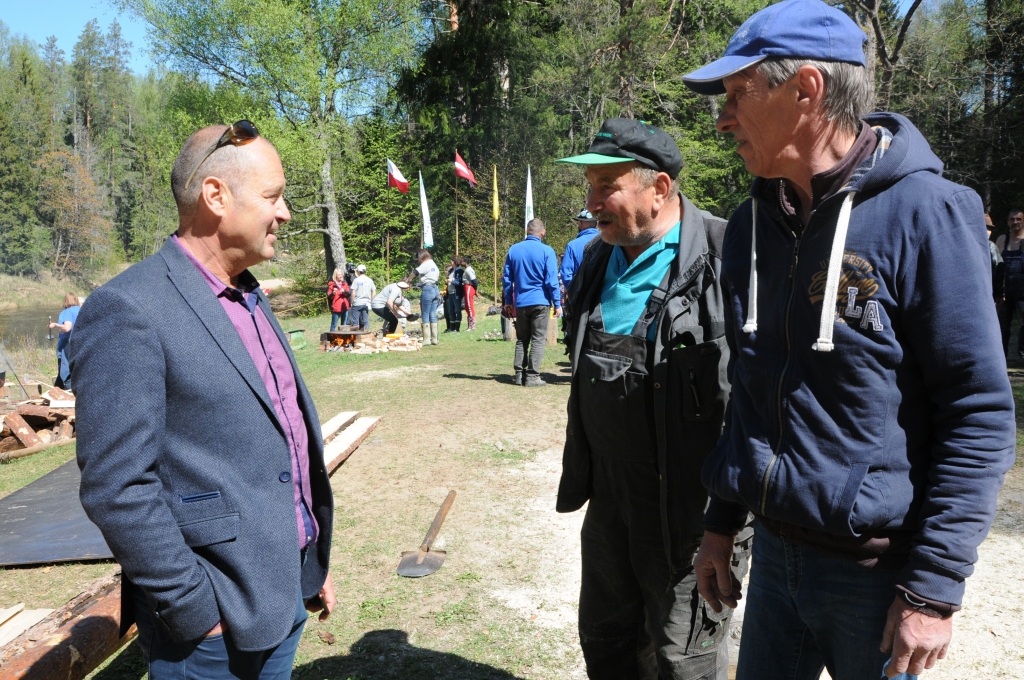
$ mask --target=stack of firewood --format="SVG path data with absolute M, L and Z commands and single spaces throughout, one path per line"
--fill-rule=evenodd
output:
M 351 353 L 356 354 L 375 354 L 383 352 L 397 351 L 402 352 L 417 351 L 422 348 L 422 344 L 419 339 L 407 335 L 403 335 L 396 338 L 388 337 L 378 338 L 371 337 L 367 340 L 354 343 Z
M 24 449 L 41 449 L 47 445 L 73 439 L 75 435 L 75 398 L 73 394 L 58 388 L 52 388 L 41 397 L 7 405 L 3 410 L 8 412 L 0 414 L 0 456 Z

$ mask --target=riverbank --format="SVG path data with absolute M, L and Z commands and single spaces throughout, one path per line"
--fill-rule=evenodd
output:
M 48 272 L 35 277 L 0 274 L 0 290 L 4 291 L 0 299 L 0 311 L 25 307 L 52 306 L 59 307 L 65 293 L 72 292 L 82 297 L 86 296 L 91 289 L 112 277 L 116 272 L 100 277 L 102 279 L 94 285 L 86 286 L 79 282 L 68 279 L 60 279 Z

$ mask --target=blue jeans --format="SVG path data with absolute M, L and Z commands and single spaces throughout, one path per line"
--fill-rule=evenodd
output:
M 757 521 L 755 527 L 750 584 L 747 592 L 736 680 L 817 680 L 825 666 L 834 680 L 880 680 L 888 655 L 878 651 L 888 610 L 895 598 L 897 572 L 870 569 L 846 560 L 830 557 L 775 537 Z M 913 677 L 904 675 L 896 677 L 903 680 Z
M 184 678 L 201 678 L 205 680 L 288 680 L 291 676 L 295 655 L 308 614 L 300 598 L 290 634 L 275 648 L 257 652 L 243 652 L 236 649 L 230 641 L 230 633 L 209 636 L 185 643 L 175 642 L 166 631 L 154 626 L 143 591 L 136 587 L 136 615 L 139 634 L 138 642 L 148 667 L 150 680 L 180 680 Z
M 420 301 L 421 305 L 421 323 L 437 323 L 437 312 L 440 302 L 440 297 L 438 287 L 434 284 L 425 284 L 422 289 Z
M 349 325 L 358 327 L 361 330 L 369 330 L 369 307 L 364 305 L 365 306 L 352 307 L 349 312 Z
M 332 312 L 332 317 L 330 329 L 330 332 L 334 332 L 339 325 L 347 325 L 349 312 L 347 310 L 343 312 Z

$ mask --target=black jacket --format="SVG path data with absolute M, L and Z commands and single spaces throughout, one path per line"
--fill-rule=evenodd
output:
M 729 388 L 726 371 L 730 352 L 724 338 L 724 303 L 720 287 L 721 249 L 726 222 L 719 218 L 703 216 L 696 206 L 682 196 L 683 212 L 679 251 L 662 304 L 657 311 L 657 330 L 651 374 L 658 468 L 661 472 L 661 506 L 663 539 L 669 560 L 676 567 L 688 567 L 703 534 L 703 514 L 708 496 L 699 479 L 702 463 L 721 435 Z M 595 294 L 599 296 L 604 273 L 613 247 L 596 237 L 587 247 L 568 294 L 572 328 L 570 353 L 573 359 L 573 379 L 568 404 L 568 421 L 562 471 L 556 506 L 557 512 L 571 512 L 580 508 L 591 496 L 590 449 L 579 412 L 577 361 Z

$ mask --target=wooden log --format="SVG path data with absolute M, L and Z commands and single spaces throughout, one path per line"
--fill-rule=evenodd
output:
M 59 422 L 56 428 L 56 432 L 58 440 L 67 440 L 72 438 L 74 434 L 73 428 L 71 424 L 68 420 L 64 419 Z
M 334 440 L 325 447 L 324 458 L 328 474 L 333 473 L 358 447 L 361 443 L 374 429 L 381 419 L 380 417 L 363 417 L 358 419 L 336 436 Z
M 134 625 L 124 637 L 119 637 L 121 588 L 119 571 L 95 582 L 85 591 L 48 616 L 0 650 L 0 680 L 81 680 L 135 636 L 137 632 Z
M 67 444 L 70 442 L 66 441 L 57 441 L 46 444 L 40 444 L 37 446 L 9 451 L 5 453 L 0 453 L 0 463 L 2 463 L 36 454 L 53 447 Z
M 0 460 L 3 460 L 6 454 L 25 448 L 23 444 L 12 434 L 11 436 L 0 439 Z
M 15 436 L 23 443 L 25 447 L 31 448 L 39 445 L 43 443 L 36 434 L 34 430 L 27 424 L 22 416 L 16 413 L 6 415 L 5 424 L 13 430 Z

